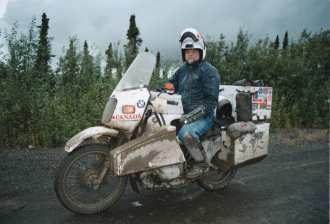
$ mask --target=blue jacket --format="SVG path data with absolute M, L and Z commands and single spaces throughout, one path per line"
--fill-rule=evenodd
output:
M 198 106 L 202 105 L 206 106 L 208 115 L 214 116 L 214 109 L 216 108 L 218 101 L 220 80 L 220 76 L 216 68 L 206 61 L 202 61 L 202 62 L 191 65 L 186 63 L 180 67 L 169 81 L 174 85 L 176 92 L 182 96 L 182 101 L 184 112 L 185 114 L 190 112 Z

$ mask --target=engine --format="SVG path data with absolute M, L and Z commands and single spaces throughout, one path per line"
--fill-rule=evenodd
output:
M 167 166 L 160 168 L 144 172 L 140 174 L 140 178 L 145 187 L 150 188 L 169 188 L 183 184 L 185 180 L 180 178 L 182 173 L 183 173 L 183 166 L 182 164 L 179 164 L 175 165 Z

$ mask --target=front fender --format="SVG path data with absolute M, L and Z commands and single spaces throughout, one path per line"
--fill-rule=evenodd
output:
M 95 127 L 91 127 L 84 130 L 80 132 L 74 136 L 69 140 L 67 142 L 65 146 L 65 151 L 67 152 L 71 152 L 76 148 L 83 142 L 87 139 L 90 138 L 94 138 L 96 139 L 101 136 L 110 136 L 114 137 L 118 135 L 119 131 L 114 129 L 109 128 L 102 126 L 97 126 Z

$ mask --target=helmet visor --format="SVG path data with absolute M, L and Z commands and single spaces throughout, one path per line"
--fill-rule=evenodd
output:
M 187 38 L 191 38 L 192 40 L 196 42 L 199 41 L 199 37 L 198 39 L 197 37 L 194 33 L 190 32 L 185 32 L 181 37 L 179 41 L 182 42 Z

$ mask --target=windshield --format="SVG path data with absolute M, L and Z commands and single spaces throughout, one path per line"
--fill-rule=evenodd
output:
M 142 52 L 144 53 L 139 53 L 119 82 L 116 87 L 114 91 L 121 91 L 126 89 L 137 88 L 143 86 L 148 86 L 150 81 L 155 64 L 155 57 L 152 53 Z

